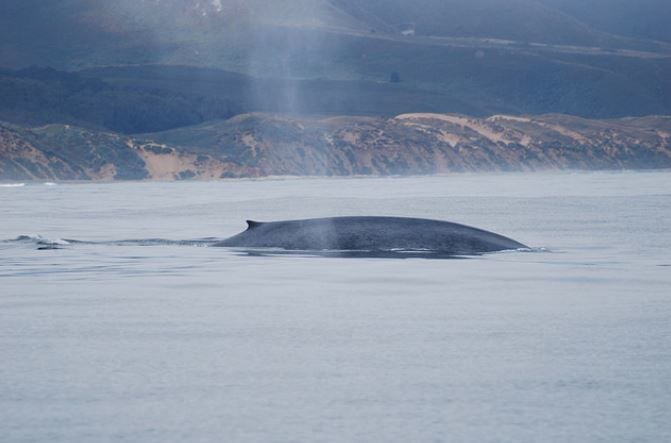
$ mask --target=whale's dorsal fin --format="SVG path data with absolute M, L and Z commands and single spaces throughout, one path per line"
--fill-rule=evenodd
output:
M 251 220 L 247 220 L 248 228 L 248 230 L 251 230 L 256 228 L 262 225 L 264 223 L 260 222 Z

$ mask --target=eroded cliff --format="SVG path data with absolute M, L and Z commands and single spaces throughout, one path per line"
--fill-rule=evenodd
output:
M 428 114 L 406 114 L 391 118 L 347 117 L 302 118 L 268 114 L 244 114 L 228 120 L 140 136 L 130 136 L 64 125 L 26 128 L 4 124 L 0 125 L 0 180 L 38 180 L 209 179 L 287 175 L 324 175 L 328 176 L 417 174 L 444 173 L 458 171 L 533 171 L 551 169 L 646 169 L 671 167 L 671 117 L 649 117 L 612 120 L 589 120 L 561 115 L 529 117 L 499 115 L 481 119 L 460 115 Z

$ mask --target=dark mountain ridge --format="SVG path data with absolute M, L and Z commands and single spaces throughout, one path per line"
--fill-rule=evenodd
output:
M 46 114 L 63 116 L 62 122 L 97 125 L 124 132 L 147 132 L 229 116 L 201 110 L 214 106 L 187 102 L 175 93 L 203 103 L 212 98 L 228 101 L 213 107 L 244 111 L 363 115 L 392 115 L 407 112 L 458 112 L 479 115 L 498 113 L 562 113 L 594 118 L 671 113 L 671 46 L 656 41 L 619 36 L 596 28 L 578 18 L 589 14 L 569 14 L 570 10 L 586 11 L 591 3 L 601 12 L 609 8 L 602 1 L 585 2 L 584 8 L 560 8 L 549 0 L 416 0 L 373 0 L 362 3 L 349 0 L 218 0 L 122 0 L 115 2 L 99 0 L 5 0 L 0 3 L 0 66 L 16 69 L 33 65 L 53 67 L 62 71 L 82 71 L 85 76 L 103 81 L 126 101 L 134 101 L 145 115 L 157 108 L 173 109 L 170 103 L 180 103 L 165 122 L 152 122 L 134 113 L 137 124 L 118 122 L 123 117 L 102 117 L 92 122 L 76 114 L 108 114 L 102 99 L 100 111 L 51 110 L 53 103 L 42 103 Z M 32 115 L 19 103 L 0 117 L 19 123 L 60 122 Z M 27 95 L 44 96 L 43 90 L 54 82 L 38 79 L 30 85 L 20 82 Z M 166 66 L 167 75 L 154 68 L 154 78 L 146 78 L 147 65 Z M 204 71 L 217 70 L 218 81 L 201 82 Z M 640 12 L 632 17 L 640 22 L 653 18 Z M 133 114 L 131 106 L 119 106 L 127 115 Z M 4 72 L 4 79 L 25 75 Z M 168 95 L 163 101 L 157 95 L 158 89 Z M 172 74 L 181 68 L 177 82 Z M 6 104 L 16 98 L 2 97 Z M 136 100 L 125 99 L 135 93 Z
M 150 86 L 143 88 L 113 85 L 98 78 L 46 68 L 33 67 L 17 71 L 0 70 L 0 120 L 28 125 L 41 125 L 53 123 L 66 123 L 127 133 L 158 131 L 200 123 L 207 120 L 229 118 L 243 110 L 230 101 L 199 96 L 191 96 Z

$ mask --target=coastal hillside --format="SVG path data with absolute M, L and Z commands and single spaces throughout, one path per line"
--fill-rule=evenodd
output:
M 243 177 L 290 176 L 331 176 L 421 174 L 473 171 L 537 171 L 553 169 L 624 169 L 671 168 L 671 117 L 652 117 L 609 120 L 589 120 L 561 115 L 527 116 L 496 115 L 488 118 L 478 118 L 454 114 L 404 114 L 392 118 L 352 117 L 298 118 L 271 114 L 243 114 L 228 120 L 208 122 L 197 126 L 134 136 L 67 125 L 49 125 L 30 129 L 8 124 L 0 124 L 0 180 L 145 180 L 214 179 Z
M 671 36 L 668 25 L 669 1 L 660 0 L 366 0 L 2 0 L 0 10 L 0 180 L 209 179 L 282 175 L 375 175 L 511 170 L 669 168 L 669 117 L 671 113 Z

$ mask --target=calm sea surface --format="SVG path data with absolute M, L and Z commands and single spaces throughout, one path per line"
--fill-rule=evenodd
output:
M 671 442 L 671 172 L 653 172 L 478 175 L 392 179 L 308 179 L 212 182 L 27 185 L 19 187 L 0 185 L 0 441 L 5 442 L 350 441 L 449 442 Z M 337 215 L 392 215 L 445 219 L 499 232 L 536 248 L 533 252 L 504 252 L 463 260 L 333 258 L 298 255 L 261 255 L 209 247 L 214 238 L 224 238 L 245 229 L 245 219 L 274 220 Z

